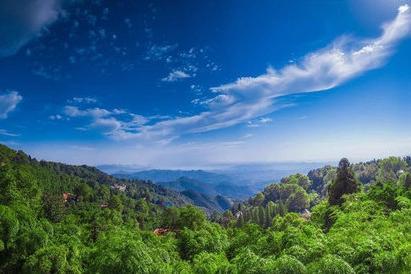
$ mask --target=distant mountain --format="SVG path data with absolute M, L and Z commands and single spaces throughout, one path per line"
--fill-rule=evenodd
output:
M 205 183 L 197 180 L 186 177 L 181 177 L 177 179 L 178 180 L 167 182 L 158 182 L 157 184 L 169 189 L 172 189 L 178 191 L 182 191 L 189 190 L 198 192 L 213 196 L 218 195 L 218 193 L 215 189 L 214 185 L 209 183 Z
M 201 170 L 191 170 L 187 171 L 181 170 L 149 170 L 147 171 L 142 171 L 129 174 L 114 174 L 115 177 L 125 179 L 135 179 L 151 181 L 166 188 L 178 191 L 185 191 L 187 190 L 196 192 L 210 196 L 215 196 L 219 195 L 229 197 L 235 199 L 244 199 L 255 193 L 257 190 L 253 187 L 246 185 L 236 185 L 234 179 L 226 175 L 209 172 Z
M 204 170 L 168 170 L 154 169 L 141 171 L 129 172 L 120 171 L 113 174 L 116 178 L 147 180 L 151 181 L 166 188 L 178 191 L 183 191 L 188 190 L 198 192 L 210 196 L 214 196 L 218 195 L 235 199 L 245 199 L 263 190 L 265 186 L 271 183 L 280 181 L 282 177 L 298 172 L 305 173 L 314 168 L 320 167 L 323 164 L 317 163 L 275 163 L 273 164 L 249 164 L 229 166 L 222 166 L 218 169 L 206 171 Z M 109 166 L 103 167 L 113 170 L 116 168 Z
M 116 177 L 129 179 L 131 178 L 135 179 L 148 180 L 158 183 L 159 182 L 168 182 L 175 181 L 182 177 L 200 181 L 204 183 L 211 184 L 228 183 L 232 181 L 232 178 L 226 175 L 206 171 L 202 170 L 169 170 L 153 169 L 147 170 L 134 172 L 130 173 L 124 172 L 112 174 Z
M 207 183 L 193 179 L 185 177 L 181 177 L 176 180 L 169 182 L 157 182 L 157 184 L 169 189 L 177 191 L 184 191 L 186 190 L 198 192 L 210 196 L 216 196 L 218 195 L 232 198 L 233 199 L 244 199 L 250 196 L 255 192 L 253 188 L 249 186 L 243 186 L 235 185 L 232 183 Z
M 282 178 L 293 174 L 300 173 L 304 174 L 313 169 L 321 167 L 327 164 L 332 164 L 334 163 L 312 162 L 278 162 L 274 163 L 257 163 L 221 166 L 218 170 L 212 171 L 214 172 L 225 175 L 234 180 L 237 185 L 251 185 L 259 188 L 258 192 L 268 184 L 275 182 L 279 182 Z
M 149 169 L 148 167 L 136 165 L 112 165 L 108 164 L 106 165 L 100 165 L 96 166 L 97 168 L 106 173 L 111 174 L 119 173 L 123 174 L 127 173 L 131 173 L 135 172 Z

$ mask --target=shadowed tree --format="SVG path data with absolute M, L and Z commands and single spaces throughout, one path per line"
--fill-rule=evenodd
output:
M 340 160 L 337 172 L 337 176 L 335 181 L 330 185 L 329 190 L 329 205 L 341 205 L 343 201 L 342 196 L 348 194 L 354 193 L 358 191 L 358 184 L 355 178 L 354 172 L 352 170 L 348 159 L 344 158 Z
M 404 186 L 407 190 L 411 188 L 411 173 L 407 173 L 405 177 L 404 184 Z

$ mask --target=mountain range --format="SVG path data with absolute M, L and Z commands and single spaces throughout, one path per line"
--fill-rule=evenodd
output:
M 222 166 L 217 169 L 203 170 L 177 170 L 161 169 L 135 170 L 130 166 L 114 166 L 112 165 L 98 166 L 98 168 L 111 174 L 115 177 L 123 179 L 133 179 L 146 180 L 170 189 L 177 191 L 186 191 L 197 192 L 203 195 L 214 197 L 220 195 L 235 200 L 243 200 L 255 194 L 260 191 L 267 185 L 274 182 L 278 182 L 284 177 L 296 173 L 306 173 L 325 164 L 319 163 L 305 163 L 291 163 L 249 164 L 226 166 Z

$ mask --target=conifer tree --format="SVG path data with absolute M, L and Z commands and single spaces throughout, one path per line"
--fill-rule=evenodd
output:
M 411 173 L 407 173 L 404 181 L 404 187 L 407 189 L 411 188 Z
M 263 206 L 259 206 L 258 208 L 259 222 L 258 224 L 262 225 L 263 226 L 264 226 L 266 218 L 265 215 L 265 208 Z
M 354 193 L 358 191 L 358 184 L 355 178 L 354 172 L 352 170 L 348 159 L 344 158 L 340 160 L 337 172 L 337 177 L 335 181 L 331 185 L 329 188 L 329 205 L 341 205 L 343 201 L 342 196 L 348 194 Z
M 245 224 L 244 215 L 245 214 L 240 214 L 239 218 L 238 219 L 238 226 L 241 227 Z

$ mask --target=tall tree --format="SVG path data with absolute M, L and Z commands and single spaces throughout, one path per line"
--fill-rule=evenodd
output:
M 348 194 L 354 193 L 358 191 L 358 184 L 355 178 L 354 172 L 352 170 L 348 159 L 344 158 L 340 160 L 337 172 L 337 176 L 335 181 L 330 185 L 329 190 L 329 205 L 341 205 L 343 201 L 342 196 Z
M 411 188 L 411 173 L 407 173 L 405 177 L 404 183 L 404 187 L 407 189 Z

